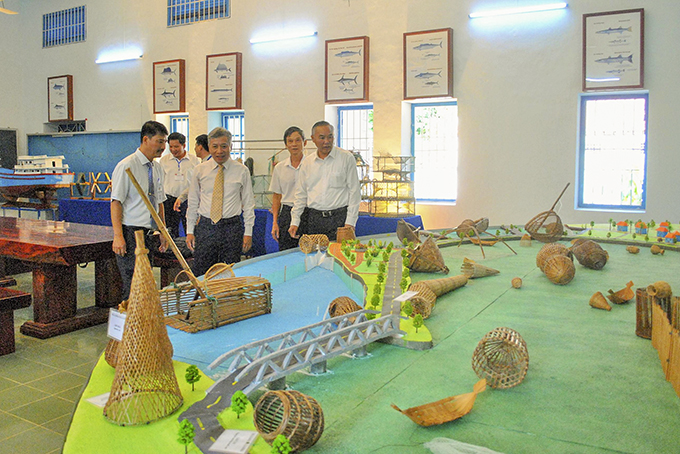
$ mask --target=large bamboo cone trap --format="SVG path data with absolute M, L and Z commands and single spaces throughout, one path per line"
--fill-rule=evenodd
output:
M 183 401 L 174 371 L 172 359 L 172 346 L 168 337 L 158 293 L 144 243 L 144 233 L 138 230 L 135 234 L 137 243 L 135 268 L 132 280 L 125 327 L 116 362 L 116 370 L 109 399 L 104 409 L 104 414 L 109 421 L 119 425 L 130 425 L 147 424 L 169 415 L 179 409 Z
M 462 273 L 468 278 L 480 278 L 493 275 L 500 274 L 498 270 L 479 264 L 472 260 L 465 257 L 461 269 Z
M 466 285 L 468 281 L 468 277 L 464 275 L 458 275 L 450 277 L 423 281 L 419 281 L 419 283 L 427 287 L 438 297 L 442 295 Z
M 424 427 L 441 424 L 458 419 L 468 414 L 471 410 L 478 394 L 482 392 L 486 389 L 486 380 L 482 379 L 475 384 L 473 388 L 473 392 L 450 397 L 434 402 L 410 408 L 406 410 L 402 410 L 393 403 L 391 407 L 410 418 L 414 422 Z
M 532 238 L 545 243 L 549 243 L 557 241 L 563 236 L 564 226 L 560 218 L 554 210 L 555 207 L 570 184 L 568 182 L 567 184 L 551 208 L 547 211 L 540 213 L 525 224 L 526 231 L 530 234 Z
M 422 299 L 428 302 L 430 306 L 434 306 L 437 298 L 437 295 L 422 281 L 418 281 L 420 282 L 413 283 L 409 286 L 409 290 L 417 292 L 417 296 Z M 413 301 L 413 299 L 410 300 Z
M 611 289 L 607 291 L 610 294 L 606 297 L 613 303 L 618 304 L 622 304 L 627 302 L 631 300 L 635 297 L 635 291 L 633 291 L 632 286 L 634 285 L 633 281 L 629 281 L 626 285 L 626 287 L 614 293 Z
M 608 258 L 608 254 L 599 244 L 592 240 L 577 241 L 570 249 L 580 264 L 588 268 L 595 270 L 599 270 L 603 268 L 607 262 Z
M 606 311 L 611 311 L 611 306 L 607 303 L 606 299 L 602 293 L 598 291 L 590 297 L 589 305 L 594 308 L 599 309 L 608 310 Z
M 403 245 L 404 237 L 410 242 L 416 244 L 420 243 L 419 235 L 415 232 L 418 230 L 412 225 L 406 222 L 402 219 L 399 219 L 397 225 L 396 233 L 398 238 Z
M 409 262 L 408 268 L 417 272 L 443 272 L 444 274 L 448 274 L 449 270 L 445 263 L 442 255 L 438 247 L 432 238 L 429 238 L 419 245 L 412 251 Z

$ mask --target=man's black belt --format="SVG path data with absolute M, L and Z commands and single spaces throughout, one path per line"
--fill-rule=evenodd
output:
M 205 222 L 208 222 L 214 225 L 222 223 L 228 224 L 238 222 L 240 219 L 240 215 L 235 216 L 228 218 L 221 218 L 217 223 L 213 223 L 211 219 L 202 215 L 199 217 L 206 220 L 201 222 Z
M 347 206 L 332 210 L 319 210 L 311 208 L 308 208 L 310 215 L 314 215 L 323 217 L 324 218 L 332 217 L 333 216 L 347 210 Z

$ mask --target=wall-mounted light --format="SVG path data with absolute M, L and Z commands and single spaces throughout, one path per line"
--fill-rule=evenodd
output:
M 586 81 L 591 82 L 599 83 L 600 82 L 613 82 L 618 81 L 621 79 L 618 77 L 611 77 L 607 78 L 586 78 Z
M 131 60 L 141 59 L 143 55 L 142 51 L 138 49 L 129 49 L 125 50 L 121 50 L 107 51 L 102 53 L 95 61 L 95 63 L 100 64 L 106 63 L 119 62 Z
M 527 13 L 539 12 L 557 10 L 567 8 L 567 2 L 546 4 L 512 8 L 502 9 L 472 13 L 469 14 L 469 18 L 473 19 L 477 18 L 499 16 Z
M 255 44 L 278 41 L 296 39 L 309 37 L 313 37 L 317 35 L 317 31 L 297 31 L 287 32 L 283 31 L 285 32 L 274 33 L 255 38 L 250 39 L 250 44 Z

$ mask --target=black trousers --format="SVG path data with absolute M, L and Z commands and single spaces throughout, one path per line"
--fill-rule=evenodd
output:
M 336 240 L 337 234 L 337 229 L 344 226 L 346 222 L 347 212 L 347 206 L 333 210 L 325 211 L 309 208 L 305 208 L 307 226 L 303 232 L 305 234 L 324 234 L 332 241 Z
M 195 228 L 195 241 L 194 260 L 192 270 L 196 276 L 202 276 L 214 263 L 224 263 L 228 264 L 240 262 L 243 245 L 244 227 L 241 216 L 236 216 L 226 219 L 222 219 L 218 222 L 214 223 L 208 218 L 200 216 L 199 221 Z
M 281 251 L 298 247 L 299 239 L 292 238 L 288 232 L 291 221 L 291 212 L 292 208 L 291 206 L 282 204 L 278 219 L 279 233 L 279 251 Z M 299 232 L 302 226 L 302 222 L 298 230 Z
M 186 214 L 188 203 L 188 201 L 184 201 L 180 206 L 180 211 L 178 212 L 174 211 L 173 207 L 177 198 L 173 196 L 167 195 L 167 198 L 164 202 L 165 223 L 170 235 L 174 238 L 179 237 L 179 227 L 181 222 L 186 235 Z
M 157 253 L 160 245 L 160 238 L 156 235 L 150 235 L 151 232 L 149 228 L 123 225 L 123 233 L 126 244 L 126 251 L 123 257 L 116 255 L 116 259 L 122 281 L 122 299 L 125 300 L 129 298 L 131 282 L 133 277 L 136 258 L 135 253 L 136 246 L 135 231 L 142 230 L 145 232 L 145 243 L 146 247 L 149 251 L 149 259 L 151 260 L 154 254 Z

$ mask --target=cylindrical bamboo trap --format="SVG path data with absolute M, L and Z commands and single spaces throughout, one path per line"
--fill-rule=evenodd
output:
M 418 281 L 420 282 L 412 283 L 409 287 L 409 291 L 414 291 L 418 293 L 418 296 L 426 301 L 432 306 L 434 306 L 436 302 L 437 296 L 423 281 Z
M 292 452 L 297 452 L 307 450 L 316 443 L 324 431 L 324 417 L 322 409 L 316 400 L 297 391 L 288 390 L 286 391 L 268 391 L 257 402 L 254 409 L 254 422 L 257 430 L 270 445 L 279 434 L 285 435 L 289 442 Z
M 608 258 L 608 254 L 602 248 L 599 244 L 591 240 L 587 240 L 578 242 L 571 247 L 571 251 L 581 265 L 594 270 L 599 270 L 603 268 L 607 262 Z
M 354 228 L 353 228 L 349 226 L 345 226 L 337 228 L 336 236 L 336 240 L 337 242 L 341 242 L 344 240 L 353 240 L 356 238 Z
M 362 309 L 352 298 L 344 296 L 333 299 L 328 307 L 328 312 L 331 318 L 344 315 L 350 313 L 358 311 Z
M 528 371 L 529 359 L 526 343 L 517 331 L 503 327 L 499 327 L 486 334 L 479 343 L 473 354 L 472 361 L 472 367 L 478 377 L 486 379 L 488 385 L 494 388 L 510 388 L 522 383 Z
M 425 319 L 429 318 L 431 314 L 434 304 L 428 300 L 419 295 L 416 295 L 409 299 L 412 306 L 413 311 L 412 316 L 419 314 Z
M 548 259 L 555 255 L 562 255 L 567 257 L 572 258 L 573 256 L 570 250 L 564 245 L 560 243 L 547 243 L 540 249 L 536 257 L 536 264 L 543 273 L 544 267 Z
M 638 288 L 636 291 L 636 335 L 646 339 L 651 339 L 652 335 L 652 298 L 647 293 L 646 288 Z
M 566 285 L 574 278 L 575 272 L 575 268 L 572 260 L 568 257 L 560 255 L 554 255 L 546 261 L 543 271 L 550 281 L 558 285 Z

